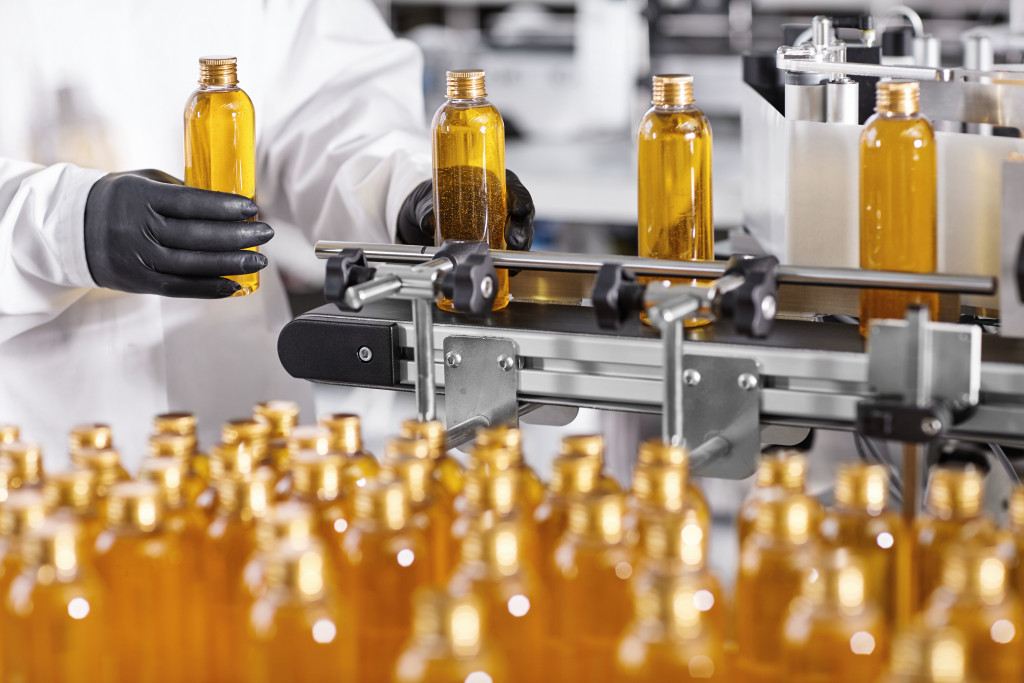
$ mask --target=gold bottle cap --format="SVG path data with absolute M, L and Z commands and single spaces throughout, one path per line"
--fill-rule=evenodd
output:
M 485 70 L 465 70 L 461 71 L 446 71 L 446 91 L 448 99 L 473 99 L 486 97 L 485 84 Z
M 238 81 L 237 74 L 237 61 L 235 57 L 227 56 L 209 56 L 199 58 L 200 72 L 199 84 L 206 86 L 218 86 L 237 85 Z
M 284 541 L 277 543 L 267 558 L 266 577 L 267 585 L 271 587 L 285 587 L 304 601 L 313 601 L 321 598 L 325 591 L 325 557 L 321 544 L 311 537 L 303 542 Z
M 406 487 L 411 505 L 416 508 L 428 503 L 431 497 L 431 490 L 433 466 L 433 461 L 428 458 L 424 458 L 412 456 L 394 456 L 386 459 L 385 463 L 381 471 L 382 478 L 386 479 L 391 478 L 399 481 Z M 425 441 L 419 441 L 425 451 L 427 448 Z
M 780 448 L 763 453 L 759 461 L 756 474 L 756 484 L 758 488 L 780 487 L 792 493 L 801 493 L 805 491 L 808 461 L 805 453 L 794 449 Z
M 890 669 L 893 675 L 903 677 L 907 680 L 934 683 L 966 683 L 966 641 L 960 632 L 954 628 L 932 629 L 922 623 L 917 623 L 909 630 L 899 632 L 894 640 Z
M 663 465 L 684 466 L 688 465 L 688 454 L 684 447 L 665 443 L 660 438 L 646 440 L 640 446 L 638 452 L 638 463 L 642 465 Z
M 570 495 L 591 493 L 596 489 L 600 481 L 601 467 L 600 463 L 591 458 L 569 457 L 558 457 L 553 462 L 553 472 L 550 485 L 551 491 L 557 495 L 565 497 Z
M 354 454 L 362 451 L 361 422 L 358 415 L 346 413 L 336 413 L 321 416 L 319 421 L 321 425 L 329 429 L 332 435 L 331 450 L 346 454 Z
M 6 424 L 0 424 L 0 444 L 5 443 L 9 443 L 20 440 L 20 430 L 18 426 Z
M 566 458 L 588 458 L 602 464 L 605 446 L 605 441 L 602 435 L 572 435 L 563 438 L 561 442 L 559 457 Z
M 286 439 L 298 423 L 300 411 L 299 404 L 293 401 L 285 400 L 272 400 L 259 403 L 254 407 L 254 417 L 261 418 L 270 424 L 270 439 Z
M 194 452 L 196 440 L 192 437 L 165 433 L 150 436 L 148 442 L 148 457 L 155 458 L 170 457 L 187 466 Z
M 84 449 L 107 449 L 112 448 L 112 430 L 107 424 L 93 423 L 77 425 L 71 429 L 69 440 L 69 451 L 74 462 L 78 463 L 78 452 Z
M 293 428 L 287 441 L 289 451 L 293 453 L 303 450 L 311 450 L 322 455 L 327 454 L 331 449 L 332 436 L 330 430 L 321 426 L 304 425 Z
M 479 512 L 489 511 L 499 516 L 506 516 L 515 510 L 518 502 L 518 491 L 520 483 L 520 472 L 514 469 L 510 469 L 489 474 L 479 470 L 471 470 L 467 472 L 464 487 L 464 492 L 469 509 Z
M 816 558 L 813 571 L 805 572 L 801 586 L 801 595 L 816 603 L 826 603 L 837 606 L 844 614 L 851 615 L 860 613 L 864 607 L 866 599 L 864 563 L 844 548 L 832 551 L 823 552 Z
M 1018 534 L 1024 533 L 1024 485 L 1020 485 L 1012 490 L 1009 501 L 1009 519 L 1011 527 Z
M 980 514 L 984 490 L 984 473 L 970 465 L 965 467 L 940 467 L 933 469 L 927 491 L 926 506 L 929 513 L 943 520 L 970 518 Z
M 904 115 L 914 114 L 920 111 L 919 101 L 920 97 L 920 85 L 917 81 L 899 80 L 882 80 L 876 86 L 876 111 L 880 113 L 890 113 Z
M 1006 594 L 1009 578 L 1006 560 L 997 546 L 982 546 L 971 542 L 950 549 L 943 557 L 941 580 L 943 586 L 957 594 L 968 594 L 979 598 L 989 605 L 1003 600 Z
M 874 516 L 883 512 L 888 502 L 888 493 L 889 475 L 886 467 L 882 465 L 874 465 L 849 463 L 840 466 L 836 476 L 835 497 L 837 505 L 850 509 L 863 510 Z
M 257 462 L 261 462 L 267 453 L 270 431 L 270 424 L 261 418 L 248 418 L 229 421 L 222 426 L 221 435 L 222 444 L 231 445 L 244 444 L 250 447 Z
M 463 563 L 483 562 L 503 576 L 510 576 L 519 571 L 522 562 L 523 542 L 523 531 L 521 523 L 517 519 L 489 520 L 485 518 L 478 518 L 471 523 L 461 546 L 461 558 Z
M 246 475 L 226 476 L 216 481 L 218 513 L 239 517 L 244 521 L 254 521 L 266 515 L 273 500 L 276 475 L 270 468 L 261 467 Z
M 675 465 L 656 465 L 640 464 L 635 468 L 631 491 L 635 498 L 642 504 L 658 508 L 668 512 L 678 512 L 684 508 L 689 478 L 687 468 Z
M 470 452 L 470 470 L 479 470 L 490 473 L 520 468 L 523 464 L 521 454 L 502 445 L 485 445 L 475 444 Z
M 164 508 L 159 484 L 149 481 L 118 482 L 110 488 L 106 503 L 106 520 L 109 527 L 130 527 L 138 531 L 151 532 L 159 527 L 164 517 Z
M 625 496 L 620 493 L 595 494 L 573 499 L 570 503 L 568 513 L 568 530 L 575 535 L 597 539 L 606 544 L 618 544 L 623 538 L 623 518 L 625 510 Z
M 87 469 L 75 469 L 54 472 L 47 475 L 43 485 L 43 494 L 47 508 L 50 512 L 60 508 L 68 509 L 77 515 L 89 514 L 92 510 L 96 499 L 96 488 L 97 476 L 94 471 Z
M 0 505 L 4 502 L 12 490 L 15 490 L 14 481 L 17 479 L 15 475 L 15 467 L 11 461 L 0 459 Z
M 143 463 L 140 472 L 140 479 L 156 483 L 160 488 L 164 505 L 168 510 L 176 510 L 184 506 L 185 502 L 183 489 L 185 474 L 185 469 L 180 461 L 171 457 L 147 458 Z
M 481 447 L 488 447 L 505 448 L 521 459 L 522 437 L 522 433 L 519 429 L 501 425 L 503 426 L 492 427 L 479 430 L 476 435 L 475 444 Z
M 413 633 L 415 637 L 427 639 L 441 639 L 449 646 L 456 657 L 473 657 L 481 650 L 483 626 L 483 605 L 474 593 L 469 593 L 453 596 L 443 589 L 435 588 L 420 588 L 414 593 L 413 604 L 414 608 Z
M 431 449 L 430 442 L 425 439 L 405 437 L 402 437 L 389 440 L 386 446 L 384 463 L 407 458 L 412 458 L 431 461 Z
M 447 452 L 446 444 L 446 432 L 444 423 L 437 421 L 422 422 L 415 420 L 407 420 L 402 423 L 400 435 L 406 438 L 426 440 L 429 445 L 431 458 L 437 459 Z
M 269 508 L 265 516 L 256 520 L 255 527 L 255 535 L 257 543 L 260 549 L 266 552 L 271 551 L 280 542 L 285 541 L 297 543 L 305 543 L 314 537 L 314 527 L 316 520 L 314 509 L 309 505 L 295 501 L 287 501 L 275 505 Z
M 311 450 L 300 450 L 293 455 L 289 462 L 289 468 L 292 474 L 292 489 L 295 494 L 310 502 L 329 502 L 338 500 L 342 495 L 344 480 L 344 471 L 348 463 L 345 457 L 334 453 L 324 454 Z
M 693 76 L 685 74 L 653 75 L 652 83 L 653 89 L 652 104 L 656 106 L 686 106 L 694 103 L 693 90 Z
M 755 532 L 793 543 L 801 544 L 810 541 L 817 524 L 817 505 L 813 498 L 802 495 L 791 495 L 779 499 L 763 501 L 758 508 L 755 524 Z
M 20 488 L 24 486 L 35 486 L 40 484 L 43 479 L 42 451 L 40 446 L 35 443 L 20 441 L 0 444 L 0 459 L 6 459 L 14 465 L 14 471 L 10 482 L 11 488 Z
M 229 444 L 217 444 L 210 451 L 209 467 L 211 479 L 215 481 L 224 478 L 229 478 L 249 475 L 260 465 L 254 448 L 250 444 L 242 443 Z
M 100 498 L 105 497 L 110 487 L 115 483 L 126 480 L 128 476 L 121 464 L 120 452 L 111 448 L 81 448 L 74 458 L 76 466 L 93 471 L 96 475 L 97 494 Z
M 34 567 L 50 566 L 56 569 L 57 577 L 75 574 L 78 567 L 78 550 L 79 532 L 77 524 L 72 521 L 49 519 L 27 534 L 23 542 L 22 551 L 26 565 Z
M 193 413 L 187 412 L 172 412 L 158 415 L 154 418 L 153 431 L 154 435 L 164 434 L 188 437 L 195 437 L 197 425 L 196 417 Z
M 30 489 L 12 491 L 0 509 L 0 536 L 7 537 L 22 537 L 28 532 L 39 527 L 45 519 L 45 499 L 39 491 Z
M 401 530 L 406 526 L 412 514 L 410 497 L 407 488 L 399 481 L 373 481 L 356 490 L 354 498 L 354 508 L 357 519 L 368 520 L 373 520 L 391 530 Z
M 705 567 L 705 557 L 706 535 L 697 511 L 692 508 L 687 508 L 682 515 L 674 514 L 659 514 L 643 519 L 641 537 L 644 556 L 650 559 L 680 561 L 688 568 L 699 569 Z

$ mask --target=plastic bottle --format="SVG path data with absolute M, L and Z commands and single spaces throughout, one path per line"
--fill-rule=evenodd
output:
M 105 501 L 112 486 L 118 483 L 129 481 L 131 477 L 122 465 L 119 452 L 111 448 L 96 449 L 92 448 L 81 448 L 76 453 L 74 459 L 76 466 L 93 471 L 96 476 L 95 485 L 101 513 L 105 514 Z
M 11 443 L 19 440 L 20 436 L 20 430 L 17 425 L 9 424 L 0 424 L 0 443 Z
M 78 424 L 70 429 L 69 440 L 69 453 L 73 462 L 79 464 L 76 458 L 79 450 L 84 448 L 97 449 L 108 449 L 113 447 L 111 428 L 107 424 L 97 423 Z
M 96 474 L 90 470 L 73 469 L 48 473 L 43 486 L 43 494 L 48 514 L 62 516 L 72 520 L 78 525 L 79 552 L 78 557 L 79 562 L 85 564 L 90 562 L 95 541 L 104 527 L 105 521 L 99 513 L 96 498 Z
M 346 413 L 337 413 L 321 416 L 319 423 L 329 429 L 332 436 L 331 451 L 344 455 L 348 461 L 343 489 L 348 500 L 354 500 L 355 489 L 364 485 L 379 474 L 380 465 L 376 458 L 368 451 L 364 450 L 361 433 L 361 422 L 359 416 Z
M 998 547 L 969 544 L 958 547 L 950 547 L 945 554 L 941 584 L 928 598 L 923 611 L 924 622 L 931 628 L 954 627 L 963 635 L 967 645 L 968 677 L 977 681 L 1016 681 L 1024 678 L 1024 614 L 1017 595 L 1010 589 L 1007 565 Z
M 538 568 L 542 581 L 547 585 L 553 572 L 552 561 L 553 553 L 558 540 L 565 532 L 568 526 L 568 513 L 571 500 L 596 492 L 600 482 L 600 463 L 593 458 L 571 457 L 560 456 L 553 461 L 553 471 L 549 489 L 545 499 L 535 510 L 534 517 L 538 546 Z
M 740 547 L 753 529 L 757 516 L 758 509 L 764 500 L 792 494 L 802 494 L 806 491 L 807 469 L 808 464 L 805 453 L 793 449 L 779 448 L 763 453 L 759 459 L 755 479 L 755 487 L 745 499 L 737 516 L 738 534 Z
M 1009 533 L 1008 540 L 1014 546 L 1013 559 L 1011 566 L 1011 586 L 1019 596 L 1024 590 L 1024 486 L 1017 486 L 1012 490 L 1009 501 L 1008 518 Z
M 322 455 L 313 451 L 304 450 L 294 454 L 291 461 L 292 477 L 291 500 L 301 503 L 311 509 L 315 519 L 315 531 L 325 544 L 325 549 L 330 559 L 330 571 L 335 572 L 342 564 L 342 541 L 351 523 L 351 505 L 346 504 L 342 490 L 344 470 L 347 464 L 344 457 L 333 453 Z M 339 584 L 344 585 L 340 578 Z
M 877 680 L 888 661 L 889 635 L 883 611 L 867 597 L 864 567 L 860 559 L 841 549 L 821 554 L 814 564 L 814 570 L 804 573 L 800 596 L 791 601 L 783 629 L 783 680 L 794 683 L 817 683 L 824 680 L 833 683 L 859 683 Z
M 782 681 L 783 628 L 790 602 L 799 595 L 804 573 L 811 569 L 814 556 L 817 502 L 805 496 L 795 495 L 778 500 L 765 501 L 760 504 L 754 532 L 747 537 L 741 549 L 735 596 L 737 619 L 738 671 L 745 681 L 753 683 Z
M 24 567 L 12 583 L 3 603 L 2 635 L 4 646 L 4 656 L 0 669 L 4 681 L 79 683 L 115 683 L 115 674 L 107 632 L 106 605 L 100 581 L 84 568 L 78 554 L 80 543 L 75 522 L 51 520 L 31 532 L 24 540 Z
M 455 497 L 461 493 L 465 476 L 465 469 L 458 460 L 447 454 L 445 425 L 438 421 L 421 422 L 417 420 L 407 420 L 402 423 L 400 435 L 404 438 L 426 439 L 430 446 L 430 456 L 434 462 L 434 478 L 442 484 L 446 491 L 449 502 L 453 501 Z
M 269 453 L 270 423 L 261 418 L 244 418 L 226 422 L 222 425 L 221 434 L 221 440 L 224 445 L 231 446 L 240 445 L 251 451 L 256 464 L 262 466 Z
M 526 517 L 521 502 L 521 493 L 519 484 L 520 472 L 516 469 L 507 469 L 489 473 L 476 469 L 467 472 L 458 514 L 453 521 L 449 537 L 452 551 L 451 565 L 457 564 L 461 556 L 461 546 L 473 525 L 479 522 L 489 524 L 498 519 L 517 519 L 523 529 L 523 545 L 522 554 L 532 566 L 537 567 L 539 559 L 536 530 Z
M 436 112 L 432 120 L 434 213 L 436 220 L 435 242 L 438 247 L 447 239 L 486 241 L 492 249 L 504 249 L 506 245 L 504 232 L 507 219 L 504 136 L 504 124 L 496 108 L 486 99 L 484 70 L 447 71 L 447 99 Z M 508 272 L 498 269 L 498 286 L 493 311 L 507 307 L 509 300 Z M 451 300 L 443 299 L 437 304 L 442 310 L 455 311 Z
M 197 479 L 204 487 L 209 484 L 209 460 L 208 455 L 200 449 L 197 436 L 197 423 L 196 416 L 189 412 L 173 412 L 158 415 L 154 417 L 153 426 L 153 435 L 167 435 L 185 437 L 191 446 L 191 451 L 189 459 L 189 479 Z M 199 485 L 186 484 L 186 492 Z
M 6 459 L 14 466 L 10 476 L 8 486 L 12 489 L 41 486 L 44 476 L 41 447 L 35 443 L 20 441 L 15 441 L 8 443 L 0 443 L 0 459 Z
M 163 683 L 188 680 L 184 659 L 184 636 L 181 632 L 183 602 L 185 597 L 184 568 L 182 550 L 165 529 L 165 516 L 160 487 L 152 482 L 119 482 L 110 488 L 106 509 L 107 528 L 97 537 L 94 554 L 95 566 L 107 589 L 111 629 L 108 640 L 114 653 L 119 680 L 141 683 Z
M 568 528 L 559 541 L 553 553 L 554 571 L 548 588 L 552 601 L 553 637 L 561 651 L 556 662 L 561 671 L 561 680 L 612 681 L 614 676 L 616 645 L 623 630 L 631 619 L 633 608 L 628 582 L 634 571 L 633 554 L 626 544 L 623 530 L 624 496 L 620 493 L 596 494 L 570 502 Z
M 652 106 L 640 122 L 638 132 L 638 181 L 639 255 L 643 257 L 690 261 L 714 259 L 714 243 L 712 209 L 712 135 L 709 121 L 694 104 L 692 75 L 655 75 L 653 79 Z M 687 328 L 707 324 L 707 319 L 690 318 L 685 321 Z
M 860 266 L 865 269 L 933 273 L 937 266 L 936 146 L 932 126 L 920 112 L 919 100 L 920 84 L 914 81 L 882 81 L 876 85 L 876 114 L 868 120 L 860 137 Z M 939 299 L 937 293 L 864 289 L 860 299 L 860 332 L 866 338 L 871 319 L 905 317 L 906 307 L 911 304 L 927 304 L 933 320 L 937 319 Z
M 687 538 L 698 542 L 701 547 L 697 550 L 702 557 L 706 554 L 711 522 L 710 511 L 704 494 L 689 478 L 686 451 L 682 447 L 666 445 L 658 439 L 641 444 L 638 463 L 635 469 L 629 497 L 627 501 L 626 530 L 628 540 L 632 546 L 641 546 L 645 519 L 666 514 L 677 515 L 691 527 L 686 534 Z
M 31 489 L 11 491 L 3 505 L 0 505 L 0 596 L 6 596 L 14 577 L 20 573 L 22 565 L 22 544 L 25 537 L 43 524 L 46 514 L 45 499 L 41 493 Z M 0 653 L 4 643 L 0 642 Z
M 919 622 L 897 634 L 893 643 L 891 663 L 885 675 L 880 679 L 881 683 L 968 683 L 967 672 L 967 647 L 963 635 L 953 628 L 933 629 Z
M 481 601 L 472 594 L 453 597 L 438 589 L 420 589 L 414 597 L 413 635 L 397 659 L 394 678 L 395 683 L 449 683 L 453 681 L 475 683 L 503 683 L 508 680 L 505 665 L 487 634 Z
M 194 507 L 199 497 L 208 485 L 208 478 L 201 475 L 193 468 L 196 459 L 194 438 L 176 434 L 157 434 L 149 437 L 148 450 L 148 459 L 170 458 L 177 462 L 182 476 L 180 484 L 181 493 L 187 505 Z M 206 470 L 208 475 L 208 461 Z
M 205 57 L 199 59 L 200 71 L 199 88 L 192 93 L 184 109 L 185 163 L 185 184 L 190 187 L 236 194 L 253 199 L 256 191 L 255 164 L 255 118 L 253 105 L 246 93 L 238 87 L 236 57 Z M 226 277 L 241 286 L 234 296 L 244 296 L 259 289 L 259 273 Z
M 316 540 L 317 517 L 314 508 L 307 503 L 296 501 L 286 501 L 270 507 L 266 515 L 256 519 L 254 529 L 256 544 L 242 571 L 242 582 L 243 598 L 251 606 L 263 593 L 266 587 L 267 569 L 272 556 L 277 548 L 283 544 L 302 546 L 308 545 Z M 328 576 L 332 573 L 329 558 L 325 570 Z M 335 581 L 335 586 L 342 586 L 346 584 Z
M 519 429 L 500 426 L 479 430 L 475 442 L 476 448 L 471 451 L 470 467 L 474 469 L 482 466 L 496 469 L 500 464 L 500 453 L 494 449 L 505 449 L 511 459 L 511 466 L 517 468 L 520 474 L 521 502 L 530 515 L 545 497 L 545 486 L 536 471 L 526 462 L 522 448 L 522 433 Z

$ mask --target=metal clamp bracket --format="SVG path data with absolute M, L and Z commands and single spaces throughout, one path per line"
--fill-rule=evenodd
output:
M 455 427 L 476 429 L 499 425 L 518 426 L 518 346 L 511 339 L 449 336 L 443 340 L 446 426 L 450 433 Z

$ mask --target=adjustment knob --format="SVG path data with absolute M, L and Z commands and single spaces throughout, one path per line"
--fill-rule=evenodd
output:
M 750 258 L 734 258 L 726 271 L 727 275 L 742 275 L 745 281 L 743 285 L 725 294 L 722 299 L 721 309 L 731 317 L 738 332 L 757 338 L 766 337 L 771 330 L 777 310 L 777 281 L 778 259 L 772 256 L 761 256 Z
M 345 295 L 348 288 L 373 279 L 375 272 L 374 268 L 369 267 L 365 254 L 362 249 L 345 249 L 340 254 L 327 259 L 324 286 L 324 296 L 327 301 L 334 303 L 343 310 L 353 310 L 345 304 Z
M 604 329 L 619 329 L 631 316 L 643 311 L 644 305 L 645 285 L 638 284 L 636 275 L 617 264 L 604 264 L 598 272 L 592 294 L 592 300 L 597 316 L 599 326 Z
M 497 293 L 497 277 L 492 257 L 488 254 L 475 253 L 464 256 L 451 272 L 442 280 L 442 291 L 444 296 L 452 300 L 455 310 L 475 318 L 486 317 L 491 312 Z
M 1021 302 L 1024 303 L 1024 237 L 1022 237 L 1019 251 L 1017 256 L 1016 275 L 1018 292 L 1018 296 Z

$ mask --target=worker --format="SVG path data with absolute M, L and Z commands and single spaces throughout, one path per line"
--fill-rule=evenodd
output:
M 139 462 L 153 415 L 171 410 L 192 410 L 200 416 L 201 441 L 214 442 L 221 421 L 249 414 L 253 402 L 270 398 L 294 398 L 312 419 L 311 387 L 286 375 L 277 359 L 276 338 L 291 316 L 283 285 L 322 285 L 323 271 L 312 250 L 316 240 L 433 242 L 429 149 L 422 95 L 422 56 L 413 44 L 394 37 L 371 0 L 182 0 L 178 2 L 80 3 L 68 0 L 40 3 L 0 0 L 0 275 L 0 421 L 19 424 L 25 437 L 42 442 L 48 466 L 66 462 L 66 434 L 73 423 L 108 421 L 128 466 Z M 198 56 L 230 53 L 238 58 L 240 84 L 254 101 L 257 125 L 257 199 L 184 188 L 175 178 L 184 170 L 182 108 L 197 78 Z M 509 174 L 509 246 L 528 249 L 532 238 L 533 202 L 513 174 Z M 262 288 L 250 296 L 230 298 L 234 284 L 218 276 L 260 271 Z M 261 253 L 237 250 L 260 244 Z

